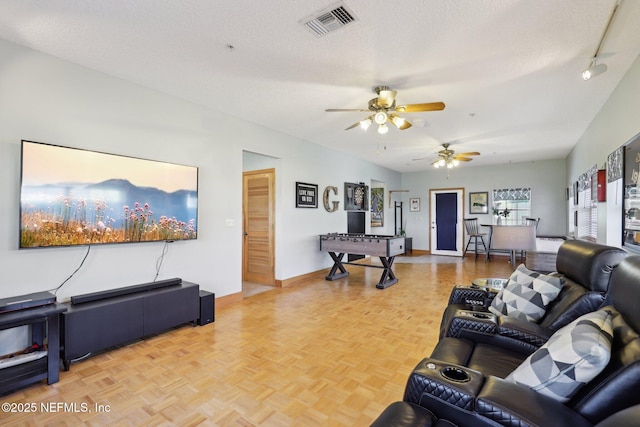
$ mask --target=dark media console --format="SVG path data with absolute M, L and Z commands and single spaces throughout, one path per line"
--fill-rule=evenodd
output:
M 61 352 L 65 370 L 69 370 L 71 361 L 91 353 L 127 343 L 146 336 L 153 335 L 184 323 L 192 322 L 195 326 L 200 316 L 200 306 L 199 285 L 183 281 L 178 278 L 75 296 L 69 302 L 64 304 L 68 310 L 61 315 Z

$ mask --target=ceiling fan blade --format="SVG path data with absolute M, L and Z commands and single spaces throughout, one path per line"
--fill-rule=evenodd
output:
M 349 130 L 359 126 L 360 124 L 360 122 L 357 122 L 353 124 L 345 129 L 345 130 Z
M 395 101 L 395 98 L 398 92 L 394 90 L 380 90 L 378 96 L 377 101 L 377 105 L 381 108 L 391 108 Z
M 463 153 L 458 153 L 455 155 L 460 156 L 476 156 L 481 154 L 478 152 L 465 152 Z
M 369 110 L 367 109 L 327 109 L 324 111 L 329 112 L 369 112 Z
M 467 157 L 461 157 L 457 155 L 452 158 L 459 161 L 469 162 L 467 161 L 471 161 L 474 159 Z
M 442 102 L 431 102 L 433 103 L 409 104 L 405 105 L 396 107 L 395 110 L 399 112 L 405 112 L 409 113 L 414 112 L 437 111 L 445 109 L 445 104 Z
M 411 160 L 413 161 L 420 161 L 425 160 L 430 158 L 428 157 L 425 157 L 421 158 L 417 158 Z

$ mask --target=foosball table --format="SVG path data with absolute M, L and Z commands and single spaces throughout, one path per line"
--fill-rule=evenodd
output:
M 349 272 L 345 269 L 344 264 L 384 269 L 383 270 L 380 280 L 376 287 L 380 289 L 386 288 L 398 282 L 397 278 L 393 272 L 392 268 L 395 256 L 405 253 L 405 237 L 377 235 L 338 233 L 331 233 L 320 236 L 320 250 L 328 252 L 334 263 L 326 279 L 330 281 L 339 279 L 348 276 Z M 342 261 L 345 254 L 352 254 L 378 256 L 383 266 L 355 263 Z

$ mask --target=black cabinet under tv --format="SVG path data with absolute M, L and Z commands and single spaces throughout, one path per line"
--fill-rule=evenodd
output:
M 171 279 L 163 282 L 157 282 L 73 297 L 71 302 L 65 303 L 67 310 L 61 317 L 61 352 L 65 370 L 69 370 L 71 361 L 86 355 L 133 341 L 137 339 L 156 334 L 187 322 L 191 322 L 195 325 L 200 314 L 199 286 L 179 279 Z

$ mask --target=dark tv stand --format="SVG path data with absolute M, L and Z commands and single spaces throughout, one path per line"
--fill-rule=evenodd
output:
M 147 336 L 154 335 L 184 323 L 191 322 L 195 325 L 200 314 L 199 285 L 176 279 L 154 282 L 72 297 L 70 302 L 64 304 L 68 310 L 61 316 L 62 342 L 62 357 L 65 370 L 69 370 L 71 361 L 86 355 L 130 342 Z
M 28 325 L 32 326 L 32 340 L 42 347 L 45 335 L 47 339 L 48 345 L 46 356 L 39 359 L 0 369 L 0 396 L 29 384 L 46 379 L 48 384 L 59 382 L 59 366 L 60 362 L 59 355 L 59 315 L 67 309 L 64 305 L 55 303 L 38 307 L 8 312 L 0 315 L 0 330 Z

